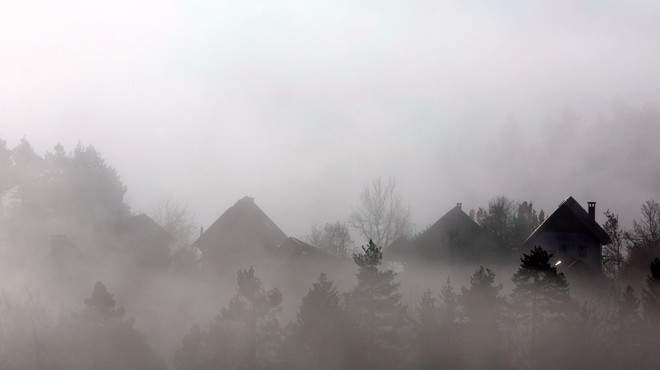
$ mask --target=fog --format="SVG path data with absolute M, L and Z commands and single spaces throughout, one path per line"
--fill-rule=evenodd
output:
M 494 317 L 502 336 L 523 350 L 493 349 L 485 334 L 480 356 L 424 358 L 415 343 L 419 303 L 428 287 L 437 298 L 448 278 L 459 297 L 470 297 L 471 276 L 483 265 L 495 271 L 494 295 L 513 304 L 524 242 L 541 223 L 540 210 L 548 217 L 571 195 L 582 205 L 596 201 L 595 221 L 613 238 L 605 210 L 616 214 L 621 238 L 617 264 L 603 248 L 603 272 L 595 282 L 564 266 L 573 307 L 554 312 L 566 319 L 548 338 L 561 338 L 580 311 L 594 310 L 594 333 L 657 339 L 651 331 L 623 331 L 618 305 L 629 283 L 640 303 L 628 320 L 652 320 L 643 293 L 651 261 L 660 256 L 653 199 L 660 200 L 660 145 L 660 64 L 658 4 L 646 1 L 533 4 L 499 1 L 484 4 L 459 1 L 311 1 L 158 1 L 6 1 L 0 5 L 0 332 L 0 341 L 17 336 L 15 347 L 0 349 L 0 368 L 84 368 L 89 365 L 194 368 L 221 366 L 205 357 L 192 357 L 185 347 L 214 331 L 232 333 L 231 299 L 238 292 L 237 271 L 254 266 L 254 277 L 263 283 L 264 324 L 276 317 L 281 333 L 276 346 L 258 353 L 273 362 L 236 362 L 243 367 L 313 367 L 317 360 L 331 368 L 379 368 L 374 356 L 400 367 L 482 368 L 487 357 L 503 367 L 532 368 L 539 342 L 527 341 L 509 315 Z M 335 286 L 339 297 L 336 315 L 351 317 L 330 326 L 357 325 L 361 266 L 350 257 L 375 236 L 361 234 L 351 222 L 365 191 L 379 179 L 395 182 L 396 197 L 409 214 L 395 244 L 383 246 L 382 272 L 395 269 L 402 310 L 401 342 L 387 343 L 401 351 L 381 353 L 365 344 L 363 358 L 329 340 L 335 360 L 290 350 L 306 342 L 300 304 L 322 271 Z M 454 249 L 431 261 L 415 255 L 423 233 L 458 203 L 480 228 L 477 255 L 456 257 Z M 135 353 L 75 359 L 72 348 L 83 345 L 97 315 L 119 321 L 117 337 L 134 344 Z M 317 257 L 316 247 L 332 255 L 323 234 L 311 237 L 328 223 L 348 232 L 350 239 L 341 257 Z M 474 306 L 461 300 L 455 338 L 473 340 Z M 169 225 L 154 212 L 165 198 L 173 200 L 185 220 Z M 497 230 L 492 206 L 498 196 L 506 196 L 511 224 Z M 201 238 L 232 207 L 253 216 L 227 217 L 213 237 Z M 585 366 L 569 350 L 556 352 L 567 367 Z M 522 217 L 518 206 L 533 201 L 534 221 Z M 429 332 L 435 348 L 454 348 Z M 143 213 L 156 220 L 170 238 L 142 218 Z M 644 357 L 635 364 L 652 367 L 657 359 Z M 219 349 L 222 364 L 237 364 Z M 605 340 L 599 348 L 624 348 Z M 191 335 L 192 325 L 199 325 L 203 334 Z M 261 333 L 271 343 L 276 331 Z M 217 341 L 241 342 L 232 335 Z M 618 357 L 611 364 L 633 363 Z M 552 363 L 544 356 L 540 368 Z M 124 356 L 129 363 L 111 362 Z M 483 323 L 490 334 L 498 331 Z

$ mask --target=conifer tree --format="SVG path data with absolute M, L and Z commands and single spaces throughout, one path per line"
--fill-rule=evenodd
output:
M 404 346 L 402 331 L 406 321 L 406 307 L 401 304 L 401 295 L 398 291 L 400 284 L 394 281 L 396 273 L 391 270 L 381 270 L 380 266 L 382 262 L 382 249 L 370 240 L 367 247 L 362 247 L 363 252 L 354 254 L 353 259 L 359 269 L 357 275 L 357 284 L 354 289 L 345 296 L 346 307 L 355 331 L 354 360 L 354 366 L 361 368 L 395 368 L 402 359 L 400 351 Z
M 344 313 L 340 305 L 340 296 L 332 281 L 328 280 L 326 273 L 321 273 L 317 281 L 303 298 L 293 329 L 292 341 L 293 347 L 288 357 L 293 358 L 290 367 L 305 369 L 313 368 L 318 369 L 338 369 L 344 367 L 344 361 L 345 355 L 344 351 L 345 335 L 347 327 Z
M 458 323 L 460 311 L 459 302 L 459 297 L 454 288 L 449 278 L 447 278 L 446 283 L 442 286 L 439 298 L 440 298 L 438 306 L 439 312 L 439 327 L 440 343 L 436 350 L 440 358 L 444 368 L 451 369 L 458 368 L 462 361 L 461 345 L 462 335 L 463 334 L 461 324 Z
M 134 322 L 133 318 L 125 319 L 123 308 L 117 306 L 115 299 L 107 290 L 103 283 L 97 282 L 90 297 L 85 300 L 85 309 L 66 318 L 55 328 L 49 342 L 50 350 L 48 354 L 48 369 L 108 369 L 126 369 L 165 370 L 166 366 L 147 344 L 145 336 L 134 328 Z
M 431 369 L 436 368 L 442 359 L 439 350 L 441 343 L 440 320 L 440 313 L 436 299 L 433 295 L 431 290 L 427 289 L 423 294 L 419 305 L 417 308 L 417 320 L 415 331 L 415 345 L 418 357 L 418 369 Z
M 238 369 L 255 369 L 274 368 L 281 365 L 281 347 L 282 333 L 276 315 L 280 311 L 281 293 L 276 289 L 266 290 L 260 279 L 255 276 L 254 268 L 238 270 L 237 277 L 237 292 L 226 307 L 222 307 L 220 316 L 204 331 L 194 327 L 189 335 L 183 338 L 183 345 L 174 356 L 178 369 L 191 369 L 206 370 L 222 368 Z
M 660 259 L 655 258 L 650 265 L 650 275 L 647 276 L 646 285 L 642 292 L 642 296 L 644 304 L 644 318 L 654 324 L 660 324 Z
M 542 346 L 537 343 L 543 329 L 546 338 L 551 329 L 546 324 L 550 322 L 558 323 L 557 319 L 569 313 L 571 302 L 568 283 L 563 273 L 559 272 L 550 262 L 553 255 L 539 247 L 535 247 L 529 254 L 523 254 L 520 266 L 512 279 L 515 285 L 512 293 L 513 309 L 519 322 L 527 326 L 530 340 L 529 344 L 532 357 L 537 355 Z
M 469 352 L 469 357 L 471 367 L 479 367 L 488 366 L 492 368 L 504 368 L 504 360 L 502 355 L 500 326 L 505 302 L 503 297 L 499 295 L 503 285 L 494 285 L 495 275 L 493 271 L 482 266 L 470 277 L 470 284 L 468 288 L 463 287 L 459 302 L 463 312 L 468 321 L 465 325 L 466 335 L 466 344 L 470 347 L 464 349 Z

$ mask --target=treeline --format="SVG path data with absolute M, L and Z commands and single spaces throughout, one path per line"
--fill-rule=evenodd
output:
M 660 357 L 655 350 L 660 342 L 660 260 L 655 259 L 650 267 L 644 288 L 639 293 L 629 286 L 621 292 L 611 292 L 609 305 L 580 302 L 571 295 L 566 277 L 551 263 L 552 255 L 537 247 L 525 255 L 512 278 L 513 289 L 505 295 L 493 271 L 485 267 L 478 268 L 471 277 L 469 284 L 457 290 L 449 279 L 436 285 L 437 294 L 428 289 L 414 308 L 403 305 L 396 273 L 382 266 L 383 257 L 381 248 L 371 243 L 352 257 L 358 269 L 354 289 L 342 292 L 322 273 L 303 298 L 294 321 L 283 326 L 278 319 L 283 296 L 278 289 L 265 287 L 252 267 L 238 270 L 236 292 L 212 322 L 193 326 L 173 356 L 176 369 L 331 369 L 542 368 L 655 368 L 660 366 Z M 166 369 L 165 363 L 146 343 L 145 338 L 134 326 L 134 320 L 128 317 L 100 281 L 85 302 L 85 309 L 64 315 L 52 326 L 46 309 L 36 296 L 21 302 L 2 294 L 0 303 L 0 369 Z

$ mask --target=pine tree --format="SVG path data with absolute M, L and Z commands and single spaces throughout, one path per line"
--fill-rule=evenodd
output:
M 260 279 L 255 276 L 254 268 L 238 270 L 237 277 L 237 292 L 226 307 L 222 307 L 220 316 L 212 323 L 206 331 L 194 327 L 189 335 L 184 337 L 182 347 L 176 352 L 175 361 L 179 369 L 191 369 L 206 370 L 222 368 L 254 369 L 275 368 L 281 365 L 281 347 L 282 333 L 276 315 L 280 311 L 281 293 L 276 289 L 266 290 Z
M 345 350 L 344 346 L 347 327 L 346 319 L 340 304 L 340 296 L 332 281 L 328 280 L 326 273 L 321 273 L 318 280 L 303 298 L 293 329 L 293 334 L 291 340 L 293 347 L 289 355 L 292 360 L 290 367 L 309 369 L 309 368 L 322 369 L 338 369 L 344 367 Z
M 133 318 L 125 319 L 123 308 L 117 306 L 115 299 L 107 290 L 103 283 L 97 282 L 90 297 L 85 300 L 85 309 L 66 318 L 55 328 L 49 341 L 48 362 L 50 369 L 134 369 L 157 370 L 166 369 L 165 365 L 147 344 L 145 336 L 134 328 L 134 322 Z
M 494 285 L 495 275 L 493 271 L 482 266 L 470 277 L 470 284 L 468 288 L 463 287 L 459 302 L 463 312 L 468 321 L 465 325 L 468 349 L 470 354 L 469 359 L 472 366 L 480 367 L 487 366 L 494 368 L 504 367 L 504 358 L 502 357 L 500 324 L 502 320 L 505 301 L 501 295 L 502 285 Z
M 444 368 L 451 369 L 458 368 L 462 362 L 462 356 L 461 345 L 463 333 L 463 329 L 462 324 L 458 323 L 460 311 L 459 302 L 459 297 L 454 288 L 449 278 L 447 278 L 446 282 L 441 289 L 438 307 L 439 313 L 439 327 L 440 343 L 436 349 L 441 362 Z
M 400 303 L 399 283 L 394 282 L 396 273 L 391 270 L 383 270 L 379 268 L 382 262 L 382 249 L 370 240 L 367 247 L 362 247 L 363 252 L 354 254 L 353 259 L 359 269 L 357 275 L 357 284 L 354 289 L 345 296 L 346 307 L 355 331 L 354 365 L 363 368 L 389 368 L 396 367 L 401 358 L 399 351 L 403 348 L 403 341 L 402 330 L 406 322 L 406 307 Z
M 553 255 L 539 247 L 535 247 L 529 254 L 523 254 L 520 267 L 512 279 L 515 285 L 512 294 L 513 308 L 517 319 L 528 327 L 532 357 L 539 355 L 538 351 L 542 347 L 538 342 L 542 330 L 547 335 L 551 329 L 545 325 L 553 320 L 556 325 L 560 317 L 568 313 L 571 302 L 568 283 L 563 273 L 558 272 L 556 268 L 549 262 Z
M 440 313 L 437 302 L 430 289 L 427 289 L 423 294 L 419 305 L 417 308 L 417 320 L 415 331 L 415 345 L 418 356 L 418 369 L 436 369 L 442 358 L 438 350 L 441 344 L 440 319 Z

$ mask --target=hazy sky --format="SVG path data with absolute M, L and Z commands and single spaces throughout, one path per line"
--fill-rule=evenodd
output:
M 524 1 L 152 1 L 0 1 L 0 136 L 14 146 L 24 135 L 41 154 L 60 142 L 69 150 L 79 141 L 96 147 L 121 176 L 134 211 L 149 211 L 158 197 L 166 193 L 187 203 L 205 227 L 243 195 L 250 195 L 288 235 L 301 236 L 314 224 L 346 219 L 362 187 L 376 176 L 397 178 L 404 198 L 411 204 L 416 225 L 421 230 L 461 200 L 466 208 L 481 206 L 497 194 L 532 200 L 550 212 L 569 194 L 579 201 L 598 200 L 598 213 L 612 207 L 629 223 L 647 197 L 660 199 L 660 149 L 654 149 L 660 136 L 660 21 L 660 4 L 654 1 L 553 1 L 544 6 Z

